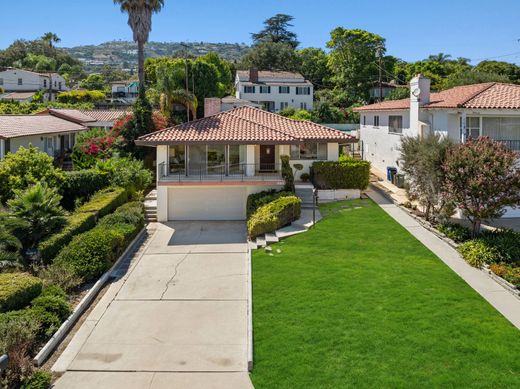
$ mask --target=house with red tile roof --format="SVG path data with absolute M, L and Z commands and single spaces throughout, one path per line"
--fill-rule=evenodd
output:
M 39 115 L 50 115 L 77 123 L 89 128 L 98 128 L 111 129 L 114 125 L 115 121 L 122 118 L 131 112 L 131 110 L 87 110 L 65 109 L 48 108 L 36 114 Z
M 289 155 L 291 165 L 302 164 L 304 169 L 297 174 L 309 171 L 309 167 L 317 160 L 338 160 L 340 145 L 356 142 L 355 138 L 340 131 L 311 122 L 294 120 L 250 106 L 242 106 L 207 117 L 168 128 L 143 136 L 136 141 L 137 145 L 157 147 L 157 216 L 159 221 L 176 220 L 245 220 L 247 195 L 269 189 L 281 189 L 284 184 L 281 174 L 280 156 Z
M 410 81 L 410 98 L 399 100 L 390 100 L 355 108 L 360 115 L 360 129 L 359 134 L 364 159 L 369 160 L 375 169 L 384 171 L 389 167 L 395 167 L 398 171 L 401 165 L 399 148 L 403 136 L 418 136 L 434 132 L 450 138 L 456 142 L 464 142 L 470 137 L 488 136 L 493 139 L 502 142 L 512 149 L 520 152 L 520 85 L 491 82 L 456 87 L 439 92 L 430 92 L 430 80 L 419 74 Z M 507 212 L 506 217 L 520 216 L 520 210 Z

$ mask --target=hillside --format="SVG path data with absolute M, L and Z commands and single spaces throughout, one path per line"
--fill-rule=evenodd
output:
M 124 41 L 113 41 L 103 43 L 99 45 L 87 45 L 68 48 L 63 48 L 73 57 L 79 60 L 84 64 L 87 71 L 92 71 L 105 65 L 110 65 L 129 70 L 136 68 L 137 64 L 137 47 L 134 42 Z M 224 58 L 232 61 L 239 60 L 248 50 L 249 46 L 237 43 L 219 43 L 197 42 L 184 43 L 188 46 L 188 53 L 192 56 L 200 56 L 210 52 L 216 52 Z M 184 49 L 180 42 L 149 42 L 146 46 L 145 51 L 147 57 L 152 57 L 180 55 Z

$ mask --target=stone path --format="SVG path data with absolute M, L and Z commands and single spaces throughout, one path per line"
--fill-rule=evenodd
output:
M 434 234 L 422 226 L 413 218 L 403 210 L 383 196 L 382 194 L 374 190 L 369 190 L 366 194 L 374 201 L 386 212 L 443 261 L 448 266 L 514 325 L 520 330 L 520 299 L 514 296 L 482 271 L 470 266 L 462 259 L 457 251 Z
M 248 374 L 248 283 L 249 277 L 245 225 L 239 222 L 177 222 L 173 224 L 155 224 L 156 229 L 139 256 L 122 270 L 55 364 L 52 370 L 65 373 L 56 383 L 55 388 L 179 388 L 252 389 Z

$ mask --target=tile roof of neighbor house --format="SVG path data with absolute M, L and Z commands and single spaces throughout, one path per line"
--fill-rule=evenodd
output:
M 119 119 L 127 114 L 131 113 L 131 111 L 119 110 L 81 110 L 80 112 L 94 119 L 98 122 L 112 122 Z
M 74 132 L 88 129 L 82 125 L 50 115 L 0 115 L 0 137 L 5 139 L 25 136 L 36 135 L 50 134 L 66 132 Z
M 264 71 L 260 70 L 262 71 L 258 71 L 258 75 L 259 79 L 265 78 L 272 79 L 280 78 L 281 79 L 285 79 L 304 80 L 304 77 L 300 73 L 284 71 Z M 250 71 L 248 70 L 237 70 L 237 74 L 240 81 L 249 81 Z
M 79 124 L 84 123 L 95 122 L 96 120 L 90 116 L 87 115 L 78 110 L 72 109 L 52 109 L 52 108 L 47 111 L 52 115 L 59 117 L 63 119 L 72 121 Z
M 33 97 L 36 93 L 37 92 L 6 92 L 8 93 L 0 94 L 0 100 L 25 100 Z
M 196 143 L 258 144 L 293 144 L 308 141 L 325 141 L 345 143 L 355 142 L 355 138 L 340 131 L 322 125 L 307 121 L 297 121 L 250 106 L 243 106 L 211 116 L 165 129 L 140 137 L 135 144 L 146 145 Z
M 64 109 L 51 109 L 53 108 L 38 113 L 41 115 L 49 114 L 80 124 L 91 124 L 97 122 L 113 122 L 131 111 L 117 110 L 86 110 Z
M 444 108 L 495 109 L 520 109 L 520 85 L 513 84 L 493 83 L 486 83 L 469 85 L 456 87 L 439 92 L 431 93 L 430 102 L 421 108 Z M 355 108 L 355 111 L 373 111 L 396 110 L 405 110 L 410 108 L 410 98 L 399 100 L 391 100 Z

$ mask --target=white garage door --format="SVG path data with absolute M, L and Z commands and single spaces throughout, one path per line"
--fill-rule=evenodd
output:
M 198 188 L 169 188 L 168 199 L 168 220 L 246 220 L 246 188 L 242 187 L 232 188 L 209 188 L 202 187 Z

